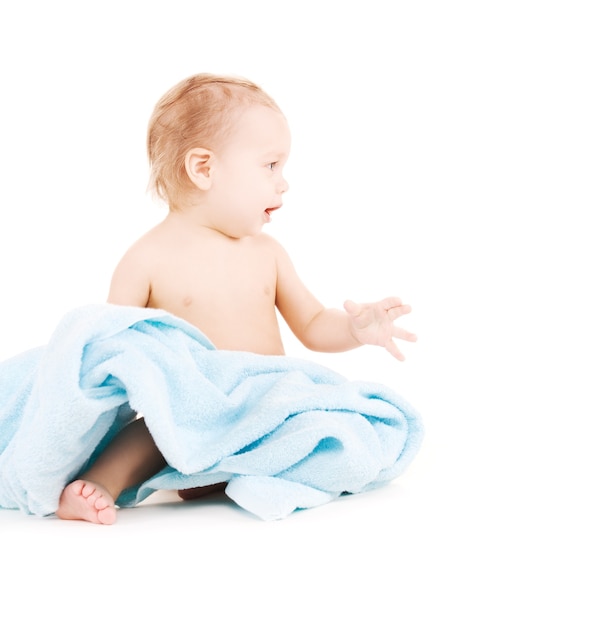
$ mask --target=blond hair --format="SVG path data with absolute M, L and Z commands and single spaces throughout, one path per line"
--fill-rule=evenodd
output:
M 192 149 L 197 147 L 214 150 L 231 128 L 235 113 L 241 108 L 258 103 L 281 112 L 274 100 L 257 85 L 245 78 L 201 73 L 180 82 L 163 95 L 156 105 L 148 124 L 147 149 L 151 171 L 149 188 L 172 207 L 180 196 L 189 188 L 189 181 L 185 168 L 185 156 Z

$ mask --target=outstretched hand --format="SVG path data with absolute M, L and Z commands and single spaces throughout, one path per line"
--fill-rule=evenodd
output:
M 392 323 L 401 316 L 410 312 L 412 307 L 403 303 L 399 297 L 388 297 L 378 302 L 372 303 L 356 303 L 350 300 L 345 301 L 344 308 L 349 315 L 352 335 L 362 344 L 382 346 L 398 360 L 403 361 L 405 357 L 394 342 L 393 338 L 416 342 L 416 335 L 396 326 Z

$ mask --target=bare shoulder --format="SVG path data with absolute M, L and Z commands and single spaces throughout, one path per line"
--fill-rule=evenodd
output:
M 167 236 L 160 223 L 145 233 L 133 243 L 122 256 L 120 264 L 129 264 L 140 263 L 144 265 L 154 258 L 154 255 L 158 250 L 166 245 Z
M 151 278 L 155 261 L 158 257 L 158 251 L 162 244 L 162 235 L 157 226 L 135 241 L 122 256 L 113 273 L 109 292 L 108 301 L 117 304 L 127 304 L 137 306 L 147 306 L 149 301 L 151 286 Z
M 273 257 L 279 261 L 284 258 L 287 259 L 288 255 L 285 249 L 279 241 L 267 233 L 262 233 L 253 238 L 253 243 L 263 252 Z

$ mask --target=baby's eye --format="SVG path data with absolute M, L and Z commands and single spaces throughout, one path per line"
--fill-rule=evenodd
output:
M 272 172 L 276 167 L 278 162 L 272 162 L 267 165 L 267 166 Z

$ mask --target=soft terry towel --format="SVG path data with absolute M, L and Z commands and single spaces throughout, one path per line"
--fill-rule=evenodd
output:
M 284 518 L 296 509 L 320 505 L 344 493 L 355 493 L 382 485 L 401 473 L 417 452 L 423 432 L 416 411 L 390 389 L 377 383 L 351 382 L 331 370 L 302 359 L 217 350 L 200 331 L 176 317 L 159 310 L 101 304 L 74 309 L 60 322 L 47 346 L 37 348 L 0 363 L 0 508 L 18 508 L 30 514 L 49 515 L 56 511 L 63 486 L 76 477 L 114 435 L 139 412 L 169 465 L 141 486 L 125 491 L 116 504 L 132 507 L 158 489 L 181 489 L 228 481 L 226 492 L 238 505 L 265 520 Z

